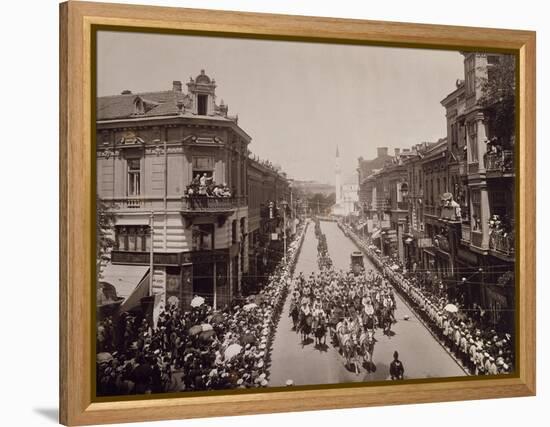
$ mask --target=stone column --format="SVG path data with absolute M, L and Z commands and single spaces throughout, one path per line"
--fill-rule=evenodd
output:
M 479 165 L 478 166 L 478 170 L 481 174 L 485 172 L 485 156 L 487 147 L 486 142 L 487 137 L 486 126 L 483 115 L 479 114 L 476 118 L 476 124 L 477 144 Z
M 489 197 L 487 187 L 482 187 L 484 188 L 480 188 L 481 216 L 481 226 L 483 234 L 482 241 L 482 248 L 488 248 L 489 236 L 489 228 L 488 223 L 490 216 L 490 212 Z

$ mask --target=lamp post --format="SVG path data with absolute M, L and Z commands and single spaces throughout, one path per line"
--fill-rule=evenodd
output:
M 286 200 L 282 200 L 283 212 L 283 233 L 284 253 L 284 260 L 286 266 L 287 258 L 287 243 L 286 222 L 286 211 L 288 204 Z

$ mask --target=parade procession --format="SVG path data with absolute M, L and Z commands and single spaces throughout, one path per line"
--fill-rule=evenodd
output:
M 112 85 L 98 91 L 95 138 L 97 177 L 96 220 L 96 303 L 95 318 L 96 392 L 99 397 L 167 393 L 365 383 L 515 374 L 516 366 L 514 199 L 514 138 L 498 129 L 487 77 L 505 73 L 510 60 L 503 54 L 428 52 L 445 64 L 444 80 L 429 100 L 429 132 L 415 118 L 401 135 L 389 116 L 373 110 L 370 125 L 348 121 L 379 96 L 376 90 L 350 107 L 343 99 L 325 110 L 326 100 L 316 90 L 297 98 L 307 81 L 293 74 L 276 90 L 294 89 L 275 104 L 276 93 L 258 99 L 244 90 L 240 76 L 254 74 L 253 68 L 238 63 L 233 71 L 216 68 L 216 79 L 203 68 L 184 69 L 194 75 L 186 82 L 153 80 L 140 91 Z M 234 97 L 240 115 L 232 115 L 220 93 Z M 394 64 L 404 80 L 409 75 Z M 304 103 L 300 110 L 289 99 Z M 262 81 L 261 87 L 268 92 L 273 89 Z M 209 57 L 206 49 L 197 58 Z

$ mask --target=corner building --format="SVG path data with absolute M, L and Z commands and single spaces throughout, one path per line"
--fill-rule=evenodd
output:
M 241 278 L 248 270 L 248 202 L 247 169 L 251 137 L 238 125 L 238 118 L 228 115 L 228 106 L 216 101 L 216 82 L 203 71 L 187 83 L 187 94 L 183 91 L 181 82 L 175 80 L 170 90 L 134 94 L 124 90 L 120 95 L 100 97 L 97 101 L 96 131 L 97 194 L 115 215 L 115 225 L 112 237 L 116 242 L 111 254 L 111 262 L 103 267 L 103 280 L 113 282 L 120 296 L 128 296 L 151 277 L 149 267 L 153 253 L 152 293 L 160 295 L 161 307 L 171 298 L 183 307 L 188 307 L 193 295 L 200 295 L 219 308 L 227 304 L 241 291 Z M 196 176 L 204 176 L 218 184 L 225 184 L 231 191 L 231 197 L 204 197 L 198 202 L 187 195 L 187 189 Z

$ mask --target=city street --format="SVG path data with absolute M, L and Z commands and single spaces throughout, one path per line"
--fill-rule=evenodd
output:
M 270 386 L 284 386 L 287 380 L 291 379 L 297 385 L 324 384 L 384 380 L 388 378 L 393 352 L 397 350 L 405 368 L 405 378 L 453 377 L 466 375 L 464 371 L 434 338 L 396 293 L 396 301 L 397 305 L 395 315 L 398 322 L 391 328 L 395 335 L 390 337 L 382 334 L 381 330 L 377 330 L 376 337 L 377 341 L 374 352 L 375 373 L 368 373 L 363 367 L 358 375 L 346 369 L 343 359 L 327 338 L 328 350 L 323 352 L 315 349 L 313 343 L 303 346 L 297 333 L 292 330 L 292 322 L 289 316 L 290 298 L 287 298 L 274 340 L 271 362 Z M 348 270 L 350 262 L 350 254 L 357 249 L 353 242 L 347 238 L 334 222 L 321 222 L 321 228 L 327 239 L 329 252 L 336 269 Z M 302 272 L 307 276 L 313 271 L 317 271 L 317 240 L 314 233 L 314 227 L 309 226 L 295 271 L 296 275 Z M 375 268 L 365 256 L 365 268 Z

